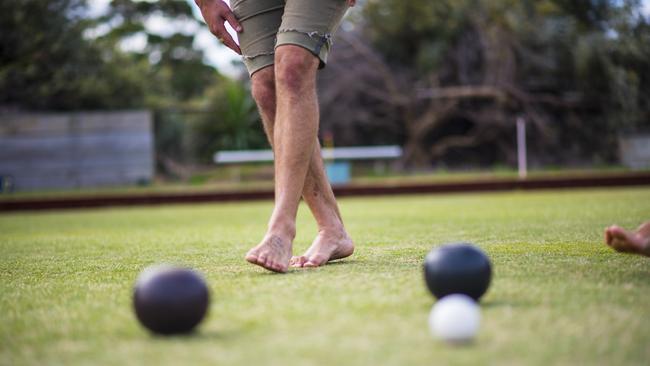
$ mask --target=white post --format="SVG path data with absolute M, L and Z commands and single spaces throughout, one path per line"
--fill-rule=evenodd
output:
M 525 179 L 527 176 L 527 163 L 526 140 L 526 128 L 525 121 L 523 117 L 518 117 L 516 122 L 517 130 L 517 144 L 518 166 L 519 179 Z

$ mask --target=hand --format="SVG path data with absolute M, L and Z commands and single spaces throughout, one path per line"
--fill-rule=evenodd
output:
M 243 29 L 227 4 L 220 0 L 195 0 L 201 11 L 202 15 L 210 30 L 224 45 L 241 55 L 241 50 L 226 29 L 224 25 L 226 21 L 238 32 L 241 32 Z
M 356 2 L 356 0 L 347 0 L 350 7 L 351 7 L 355 6 Z

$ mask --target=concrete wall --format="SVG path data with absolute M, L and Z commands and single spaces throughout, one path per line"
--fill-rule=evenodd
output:
M 0 115 L 0 176 L 10 176 L 15 190 L 53 189 L 125 185 L 152 180 L 154 173 L 154 151 L 152 117 L 150 111 L 122 111 L 120 112 L 97 112 L 42 114 L 18 114 Z
M 633 169 L 641 169 L 650 168 L 650 134 L 637 134 L 635 135 L 623 136 L 619 138 L 619 142 L 620 156 L 621 160 L 624 165 Z

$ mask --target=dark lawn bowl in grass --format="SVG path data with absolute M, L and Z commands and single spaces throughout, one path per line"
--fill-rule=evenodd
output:
M 214 364 L 239 365 L 426 365 L 468 364 L 555 365 L 559 364 L 646 365 L 650 359 L 650 261 L 644 257 L 616 253 L 603 244 L 602 231 L 610 223 L 633 228 L 650 217 L 650 189 L 609 189 L 428 196 L 353 198 L 341 199 L 341 210 L 358 250 L 352 257 L 318 269 L 292 269 L 285 275 L 273 274 L 246 263 L 243 254 L 263 236 L 271 202 L 190 205 L 11 214 L 0 214 L 0 365 L 191 365 Z M 422 263 L 432 244 L 459 241 L 473 242 L 491 258 L 494 272 L 490 288 L 481 301 L 481 326 L 471 347 L 453 348 L 432 338 L 426 322 L 434 300 L 422 282 Z M 144 267 L 158 263 L 178 263 L 204 273 L 211 294 L 210 315 L 190 337 L 152 337 L 137 323 L 132 308 L 133 281 Z M 308 210 L 301 206 L 294 252 L 301 253 L 309 246 L 317 231 Z
M 154 333 L 165 335 L 186 334 L 191 332 L 204 319 L 209 303 L 209 290 L 202 276 L 197 272 L 187 268 L 181 268 L 169 265 L 148 266 L 139 276 L 134 287 L 133 300 L 133 305 L 136 316 L 142 325 Z
M 451 294 L 460 294 L 467 295 L 477 302 L 484 295 L 490 285 L 492 269 L 489 258 L 477 247 L 468 243 L 454 243 L 435 248 L 425 257 L 424 266 L 424 276 L 427 287 L 432 294 L 438 299 Z

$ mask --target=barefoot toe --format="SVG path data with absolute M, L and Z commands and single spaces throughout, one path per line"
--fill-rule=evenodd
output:
M 258 258 L 257 253 L 253 250 L 250 250 L 246 255 L 245 257 L 246 261 L 251 262 L 249 263 L 256 264 L 258 260 Z
M 640 226 L 636 231 L 628 231 L 618 226 L 614 225 L 607 228 L 605 232 L 605 238 L 607 245 L 618 251 L 623 252 L 635 253 L 650 256 L 650 220 Z
M 295 267 L 317 267 L 325 264 L 330 261 L 347 257 L 351 255 L 354 251 L 354 243 L 343 229 L 342 231 L 331 232 L 321 231 L 305 254 L 300 257 L 294 257 L 292 264 Z
M 308 259 L 304 264 L 304 267 L 315 267 L 320 266 L 326 263 L 329 259 L 329 257 L 317 254 Z
M 610 232 L 610 228 L 608 226 L 606 229 L 605 227 L 604 233 L 605 241 L 608 246 L 611 246 L 612 236 Z
M 292 249 L 291 238 L 285 238 L 275 235 L 267 235 L 259 245 L 249 251 L 245 258 L 251 263 L 261 266 L 268 270 L 276 272 L 285 272 L 287 271 Z
M 307 262 L 307 258 L 303 256 L 295 256 L 291 258 L 290 265 L 293 267 L 303 267 L 306 262 Z
M 269 262 L 269 261 L 268 257 L 266 253 L 261 253 L 258 257 L 257 264 L 261 265 L 266 267 Z

